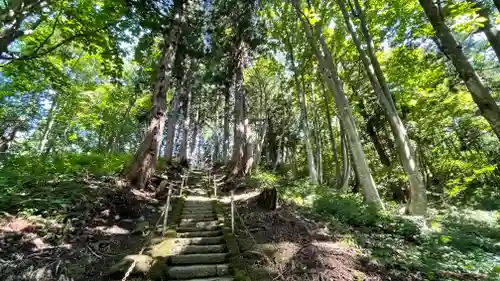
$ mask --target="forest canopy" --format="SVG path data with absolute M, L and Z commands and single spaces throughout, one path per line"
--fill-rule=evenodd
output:
M 0 207 L 5 212 L 27 211 L 38 214 L 59 200 L 47 201 L 47 206 L 32 204 L 26 197 L 49 193 L 42 188 L 62 179 L 71 180 L 84 173 L 99 175 L 119 174 L 137 189 L 147 189 L 154 174 L 178 162 L 193 166 L 225 166 L 228 180 L 249 177 L 260 177 L 264 170 L 289 182 L 277 189 L 282 196 L 306 198 L 319 197 L 317 204 L 340 204 L 347 195 L 382 212 L 427 218 L 448 208 L 489 211 L 498 224 L 500 204 L 500 2 L 496 0 L 403 1 L 395 0 L 276 1 L 238 0 L 7 0 L 0 3 Z M 70 203 L 79 196 L 64 194 L 64 204 Z M 499 249 L 491 242 L 488 255 Z M 333 193 L 316 193 L 319 187 Z

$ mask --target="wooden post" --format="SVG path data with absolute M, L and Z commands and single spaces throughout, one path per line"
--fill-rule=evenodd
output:
M 165 207 L 164 216 L 162 232 L 162 236 L 164 236 L 166 232 L 166 228 L 167 224 L 168 214 L 170 206 L 170 200 L 172 192 L 172 188 L 169 184 L 168 191 L 167 201 Z
M 185 179 L 184 175 L 181 175 L 181 183 L 179 197 L 182 197 L 183 191 L 183 187 L 184 185 Z
M 217 197 L 217 184 L 215 175 L 214 176 L 213 181 L 214 195 L 216 199 Z
M 232 234 L 234 235 L 235 224 L 234 215 L 235 211 L 234 200 L 234 190 L 231 190 L 231 224 Z

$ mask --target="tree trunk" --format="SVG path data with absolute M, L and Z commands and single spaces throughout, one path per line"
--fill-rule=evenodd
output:
M 234 175 L 245 172 L 245 166 L 246 162 L 244 158 L 245 156 L 245 139 L 249 124 L 246 118 L 245 105 L 245 95 L 243 85 L 243 80 L 244 64 L 247 54 L 246 43 L 240 40 L 236 45 L 234 56 L 234 60 L 238 63 L 237 64 L 234 82 L 235 101 L 234 110 L 234 136 L 233 149 L 230 166 L 231 173 Z
M 479 16 L 483 17 L 487 20 L 481 24 L 484 24 L 478 28 L 484 33 L 496 55 L 498 60 L 500 61 L 500 33 L 490 21 L 489 15 L 490 13 L 489 8 L 484 5 L 480 0 L 474 0 L 475 8 L 479 8 L 478 12 Z
M 226 83 L 224 89 L 224 121 L 223 128 L 224 126 L 223 138 L 223 145 L 222 150 L 223 162 L 226 166 L 227 165 L 229 160 L 229 129 L 230 107 L 230 83 Z
M 296 148 L 295 143 L 291 148 L 291 155 L 292 173 L 292 177 L 294 180 L 297 176 L 298 170 L 297 172 L 296 155 Z
M 42 154 L 45 150 L 45 148 L 47 143 L 56 118 L 57 112 L 56 112 L 58 108 L 57 101 L 58 93 L 54 98 L 48 113 L 47 118 L 47 123 L 43 131 L 42 139 L 40 141 L 38 148 L 38 153 Z
M 384 207 L 380 198 L 369 168 L 366 159 L 352 114 L 352 110 L 341 86 L 341 82 L 338 75 L 336 66 L 334 64 L 330 51 L 327 46 L 320 27 L 316 26 L 323 53 L 319 50 L 312 31 L 310 23 L 305 20 L 302 16 L 303 13 L 297 0 L 291 0 L 297 12 L 297 15 L 301 22 L 305 30 L 307 38 L 319 63 L 322 68 L 322 73 L 325 81 L 332 92 L 335 100 L 341 122 L 346 131 L 346 134 L 353 157 L 353 161 L 358 172 L 365 200 L 366 201 L 373 204 L 379 208 L 383 209 Z
M 177 45 L 180 35 L 180 27 L 183 21 L 182 9 L 183 0 L 174 0 L 173 16 L 171 28 L 164 35 L 165 46 L 163 48 L 159 67 L 156 78 L 152 101 L 151 118 L 145 138 L 139 147 L 134 159 L 127 172 L 127 177 L 131 183 L 139 188 L 145 188 L 154 172 L 162 140 L 165 121 L 165 110 L 166 96 L 171 85 L 171 74 L 175 57 L 177 50 Z
M 460 45 L 458 45 L 450 30 L 446 24 L 438 9 L 432 0 L 419 0 L 420 3 L 424 10 L 426 15 L 433 27 L 437 37 L 439 40 L 443 51 L 451 60 L 461 79 L 463 80 L 472 96 L 480 111 L 482 116 L 488 121 L 497 137 L 500 141 L 500 108 L 496 103 L 487 87 L 483 83 L 472 66 L 469 62 L 464 54 Z
M 252 132 L 250 126 L 246 124 L 244 133 L 245 135 L 244 137 L 245 141 L 243 163 L 243 175 L 248 175 L 251 170 L 254 160 L 255 162 L 254 155 L 254 150 L 255 136 Z
M 258 138 L 255 141 L 256 145 L 256 149 L 254 150 L 254 154 L 253 158 L 254 158 L 253 166 L 254 168 L 258 166 L 260 162 L 261 155 L 264 142 L 266 138 L 267 130 L 267 122 L 263 121 L 263 125 L 262 123 L 261 128 Z
M 317 185 L 318 181 L 317 173 L 314 162 L 314 156 L 312 146 L 310 142 L 310 137 L 309 128 L 307 120 L 307 112 L 305 102 L 305 93 L 301 90 L 299 81 L 298 76 L 299 75 L 297 66 L 295 64 L 295 57 L 293 48 L 291 42 L 287 41 L 287 46 L 289 50 L 289 56 L 292 67 L 297 97 L 300 106 L 301 114 L 301 126 L 304 133 L 304 141 L 306 149 L 307 157 L 308 168 L 310 180 L 312 184 Z
M 314 81 L 311 81 L 311 98 L 313 111 L 314 125 L 315 130 L 313 130 L 314 132 L 315 147 L 317 164 L 317 168 L 316 168 L 318 176 L 318 181 L 321 185 L 323 183 L 322 150 L 321 141 L 322 143 L 321 136 L 321 127 L 319 123 L 318 112 L 319 109 L 317 104 L 316 103 L 315 93 L 314 88 Z M 315 75 L 312 76 L 315 77 Z
M 138 95 L 137 91 L 130 101 L 125 113 L 124 118 L 118 130 L 114 133 L 112 141 L 108 148 L 108 153 L 118 151 L 121 141 L 120 139 L 123 135 L 123 131 L 130 115 L 130 113 L 134 106 L 137 100 Z M 119 139 L 118 137 L 119 135 L 120 137 Z
M 180 163 L 187 163 L 188 159 L 188 134 L 190 125 L 191 93 L 191 89 L 190 85 L 192 82 L 189 73 L 186 77 L 186 91 L 184 99 L 184 111 L 183 109 L 184 117 L 182 131 L 183 132 L 179 152 Z
M 348 190 L 349 178 L 351 172 L 350 170 L 351 166 L 348 154 L 348 150 L 347 146 L 346 139 L 345 131 L 341 128 L 341 151 L 343 164 L 343 168 L 342 175 L 339 181 L 340 190 L 345 192 Z
M 327 121 L 327 127 L 329 135 L 331 148 L 333 155 L 335 167 L 335 171 L 336 183 L 338 189 L 342 188 L 341 187 L 341 173 L 338 154 L 337 149 L 335 138 L 333 130 L 333 125 L 328 98 L 325 88 L 324 90 L 324 85 L 322 82 L 322 92 L 323 100 L 325 105 Z
M 411 215 L 425 215 L 427 207 L 426 191 L 421 172 L 415 157 L 415 151 L 409 139 L 405 128 L 399 116 L 394 103 L 384 75 L 374 49 L 374 44 L 368 29 L 360 6 L 358 0 L 354 0 L 355 7 L 361 23 L 361 28 L 367 44 L 368 52 L 368 57 L 362 48 L 361 44 L 343 1 L 344 0 L 337 0 L 352 38 L 360 55 L 361 60 L 363 64 L 372 86 L 379 99 L 380 103 L 389 122 L 396 143 L 403 168 L 409 179 L 411 191 L 411 198 L 408 208 Z M 371 71 L 372 67 L 375 73 Z
M 0 160 L 1 160 L 5 159 L 6 155 L 6 153 L 8 150 L 12 141 L 14 140 L 16 135 L 20 128 L 20 124 L 16 124 L 11 128 L 11 132 L 6 136 L 2 135 L 0 135 Z
M 178 86 L 174 94 L 169 111 L 167 124 L 167 128 L 166 145 L 164 157 L 166 162 L 169 163 L 172 161 L 173 155 L 174 146 L 176 130 L 176 126 L 179 118 L 180 110 L 180 99 L 182 95 L 182 88 L 180 80 L 177 81 Z
M 189 150 L 190 148 L 190 159 L 193 160 L 196 158 L 197 148 L 198 141 L 197 140 L 200 123 L 199 109 L 197 110 L 196 111 L 195 118 L 195 122 L 193 126 L 193 128 L 190 145 Z

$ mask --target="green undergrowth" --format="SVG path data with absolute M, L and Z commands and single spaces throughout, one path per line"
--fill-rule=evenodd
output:
M 310 185 L 307 179 L 291 180 L 260 170 L 250 178 L 260 187 L 277 186 L 280 198 L 308 214 L 328 222 L 332 231 L 342 236 L 345 242 L 386 267 L 406 271 L 421 271 L 427 280 L 452 280 L 442 274 L 449 272 L 460 274 L 469 273 L 487 275 L 489 280 L 500 280 L 500 212 L 475 210 L 450 206 L 440 209 L 429 209 L 427 218 L 418 218 L 401 215 L 404 206 L 385 201 L 386 211 L 381 211 L 364 203 L 361 194 L 343 193 L 337 192 L 331 187 Z
M 91 200 L 96 193 L 83 179 L 98 178 L 119 173 L 123 167 L 123 163 L 131 157 L 127 155 L 106 155 L 93 153 L 85 154 L 61 154 L 49 157 L 31 156 L 11 156 L 0 163 L 0 212 L 51 215 L 74 204 L 83 200 Z

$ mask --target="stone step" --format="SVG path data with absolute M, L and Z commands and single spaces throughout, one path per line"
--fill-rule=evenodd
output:
M 220 224 L 216 225 L 209 225 L 198 227 L 200 226 L 193 225 L 179 226 L 177 229 L 178 232 L 191 232 L 202 231 L 213 230 L 217 230 L 222 228 L 222 225 Z
M 200 278 L 185 280 L 181 280 L 184 281 L 234 281 L 234 278 L 229 276 L 225 276 L 227 277 L 218 277 L 204 278 Z
M 228 262 L 228 253 L 207 253 L 205 254 L 189 254 L 175 255 L 170 257 L 170 263 L 174 265 L 185 264 L 211 264 L 224 263 Z
M 202 203 L 195 203 L 189 204 L 191 203 L 186 203 L 183 205 L 185 209 L 186 208 L 192 208 L 196 209 L 203 208 L 212 208 L 213 206 L 214 205 L 210 202 L 204 202 Z
M 194 207 L 212 206 L 213 205 L 213 201 L 209 200 L 205 200 L 201 201 L 185 201 L 183 206 Z
M 175 280 L 192 278 L 215 277 L 221 277 L 229 275 L 229 264 L 219 264 L 215 265 L 209 264 L 211 265 L 198 265 L 180 266 L 176 266 L 168 267 L 167 274 L 169 278 Z
M 186 219 L 182 219 L 179 225 L 181 226 L 190 227 L 203 227 L 220 226 L 222 223 L 222 221 L 218 220 L 197 221 L 193 220 Z
M 213 212 L 213 208 L 185 208 L 181 211 L 183 211 L 183 213 L 209 213 Z
M 180 243 L 187 245 L 209 245 L 222 244 L 225 242 L 225 238 L 222 236 L 216 236 L 214 237 L 204 237 L 184 238 L 180 238 Z
M 222 235 L 222 231 L 220 230 L 213 230 L 211 231 L 205 231 L 187 232 L 178 232 L 177 235 L 180 238 L 186 238 L 205 237 L 209 237 L 220 236 Z
M 204 222 L 217 221 L 222 222 L 225 221 L 221 218 L 201 218 L 203 219 L 197 218 L 196 219 L 190 218 L 182 218 L 180 222 L 181 225 L 198 222 Z
M 209 214 L 190 214 L 182 215 L 181 218 L 184 219 L 188 219 L 194 221 L 200 221 L 213 220 L 217 219 L 216 215 L 213 213 Z
M 217 218 L 215 214 L 211 213 L 208 213 L 204 214 L 187 214 L 181 215 L 181 219 L 182 219 L 194 222 L 203 221 L 213 220 L 217 220 Z
M 180 254 L 194 254 L 215 253 L 225 253 L 227 248 L 225 244 L 219 244 L 215 245 L 182 245 L 182 250 L 181 248 Z
M 210 213 L 186 213 L 181 215 L 181 219 L 202 220 L 208 218 L 214 218 L 215 216 L 216 215 L 212 212 Z

